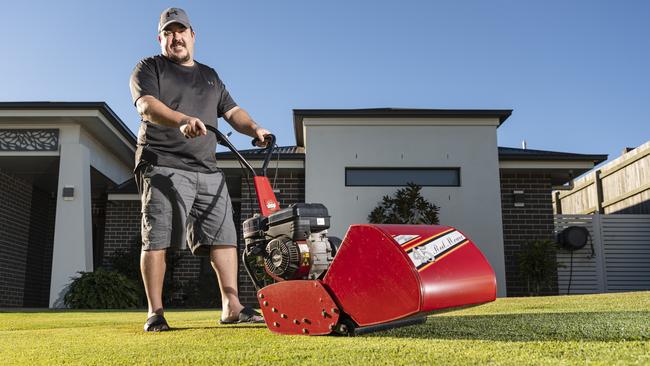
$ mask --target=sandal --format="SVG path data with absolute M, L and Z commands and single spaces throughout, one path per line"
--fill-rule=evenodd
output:
M 144 332 L 155 332 L 166 331 L 170 330 L 170 328 L 164 317 L 164 316 L 156 314 L 150 317 L 149 317 L 144 325 Z
M 250 307 L 246 306 L 241 310 L 237 319 L 233 320 L 220 320 L 220 324 L 235 324 L 250 323 L 248 324 L 255 323 L 264 323 L 264 320 L 260 313 L 259 313 Z

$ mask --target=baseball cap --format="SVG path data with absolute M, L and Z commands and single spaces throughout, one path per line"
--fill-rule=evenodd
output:
M 171 7 L 164 10 L 161 14 L 158 28 L 158 32 L 160 32 L 166 27 L 170 24 L 175 23 L 179 23 L 188 28 L 192 28 L 187 14 L 183 9 Z

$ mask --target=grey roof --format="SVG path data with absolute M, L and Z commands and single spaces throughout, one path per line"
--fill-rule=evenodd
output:
M 598 164 L 608 159 L 608 155 L 598 154 L 582 154 L 552 151 L 514 148 L 510 147 L 498 147 L 499 160 L 533 160 L 574 161 L 578 160 L 589 161 Z M 279 153 L 281 158 L 288 159 L 304 159 L 305 153 L 304 147 L 298 146 L 284 146 L 275 148 L 273 153 L 275 158 L 275 154 Z M 240 150 L 240 153 L 247 158 L 252 159 L 263 159 L 263 149 L 248 149 L 246 150 Z M 234 155 L 230 152 L 221 152 L 216 154 L 218 159 L 235 159 Z
M 31 102 L 0 102 L 0 110 L 22 109 L 43 110 L 71 110 L 88 109 L 99 110 L 116 129 L 128 140 L 135 146 L 137 140 L 134 134 L 105 102 L 51 102 L 33 101 Z
M 512 114 L 512 109 L 489 110 L 485 109 L 420 109 L 398 108 L 371 108 L 369 109 L 293 109 L 294 121 L 294 129 L 297 145 L 304 147 L 304 140 L 302 124 L 304 117 L 346 117 L 361 118 L 365 117 L 380 118 L 427 118 L 436 117 L 459 118 L 466 118 L 470 117 L 477 118 L 499 118 L 499 126 Z
M 304 160 L 305 155 L 303 147 L 295 146 L 282 146 L 273 148 L 273 159 L 277 158 L 277 154 L 280 154 L 280 159 L 293 160 Z M 248 159 L 255 160 L 260 160 L 264 158 L 264 153 L 265 149 L 257 148 L 252 149 L 239 150 L 240 154 Z M 229 151 L 221 152 L 216 153 L 217 159 L 235 159 L 235 155 Z
M 582 154 L 561 152 L 540 150 L 513 148 L 511 147 L 499 147 L 499 161 L 527 161 L 534 160 L 573 161 L 581 160 L 582 161 L 590 161 L 596 164 L 598 164 L 608 159 L 608 155 L 598 154 Z

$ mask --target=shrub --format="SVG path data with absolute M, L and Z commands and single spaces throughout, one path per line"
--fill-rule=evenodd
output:
M 68 291 L 64 297 L 64 303 L 69 307 L 75 309 L 105 309 L 132 308 L 137 306 L 139 301 L 137 289 L 135 283 L 119 273 L 98 268 L 95 272 L 79 272 L 80 276 L 73 278 Z
M 143 282 L 140 270 L 141 242 L 141 237 L 138 233 L 127 249 L 117 249 L 110 258 L 111 267 L 116 271 L 125 276 L 136 284 L 138 292 L 138 302 L 139 306 L 147 306 L 147 300 Z M 163 303 L 165 306 L 172 305 L 175 297 L 180 288 L 180 284 L 175 281 L 173 277 L 176 264 L 182 255 L 171 250 L 167 250 L 166 257 L 166 270 L 163 285 Z
M 543 290 L 552 289 L 556 277 L 558 265 L 556 260 L 557 246 L 552 240 L 536 240 L 527 243 L 518 255 L 518 263 L 519 273 L 526 282 L 529 295 L 538 295 L 542 294 Z
M 413 183 L 407 183 L 407 187 L 397 190 L 393 196 L 384 196 L 381 203 L 377 207 L 373 209 L 368 217 L 369 223 L 382 224 L 425 224 L 434 225 L 439 223 L 438 213 L 439 208 L 422 197 L 420 193 L 421 187 Z
M 201 259 L 200 272 L 198 278 L 187 281 L 178 281 L 174 275 L 178 263 L 189 251 L 177 251 L 169 249 L 166 253 L 166 270 L 163 285 L 162 299 L 164 307 L 215 307 L 221 305 L 221 299 L 216 277 L 207 257 Z M 140 270 L 141 238 L 138 234 L 126 249 L 119 249 L 111 256 L 109 261 L 113 269 L 129 278 L 137 285 L 139 306 L 147 306 L 147 300 Z

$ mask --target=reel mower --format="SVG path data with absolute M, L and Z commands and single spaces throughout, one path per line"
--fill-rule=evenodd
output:
M 243 222 L 244 249 L 242 255 L 243 265 L 258 291 L 257 296 L 268 329 L 278 334 L 323 335 L 353 335 L 425 322 L 427 315 L 449 309 L 477 305 L 496 300 L 496 281 L 493 269 L 475 244 L 459 230 L 448 226 L 426 225 L 391 225 L 355 224 L 350 226 L 343 240 L 328 235 L 330 217 L 326 207 L 319 203 L 298 203 L 281 209 L 266 175 L 275 140 L 273 135 L 266 136 L 267 146 L 260 176 L 222 133 L 208 126 L 217 136 L 220 144 L 230 149 L 247 170 L 252 174 L 260 212 Z

